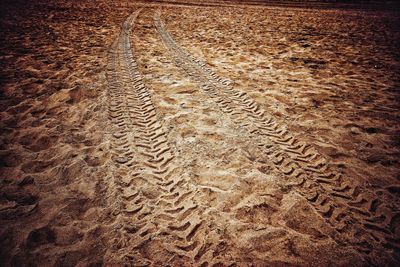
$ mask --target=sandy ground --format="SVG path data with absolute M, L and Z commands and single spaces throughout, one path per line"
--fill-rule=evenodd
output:
M 392 10 L 325 5 L 283 6 L 237 4 L 225 1 L 186 4 L 130 2 L 74 1 L 6 1 L 1 4 L 0 69 L 1 164 L 0 197 L 0 266 L 350 266 L 396 266 L 400 261 L 399 64 L 399 14 Z

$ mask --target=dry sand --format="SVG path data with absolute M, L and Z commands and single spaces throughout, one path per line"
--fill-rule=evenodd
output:
M 84 1 L 6 1 L 1 4 L 1 88 L 0 111 L 1 124 L 0 237 L 0 266 L 276 266 L 392 266 L 400 264 L 399 64 L 400 17 L 396 11 L 367 9 L 356 6 L 315 5 L 279 6 L 227 2 L 195 1 L 189 4 L 179 1 L 126 2 Z

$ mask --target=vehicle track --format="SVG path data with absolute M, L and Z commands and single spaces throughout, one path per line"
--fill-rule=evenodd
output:
M 346 244 L 350 243 L 357 249 L 365 254 L 367 259 L 372 252 L 384 249 L 386 256 L 390 254 L 397 258 L 400 245 L 400 240 L 396 232 L 396 226 L 399 222 L 400 215 L 398 207 L 384 189 L 373 190 L 360 186 L 354 186 L 347 177 L 330 166 L 327 159 L 312 146 L 302 141 L 297 137 L 288 132 L 286 128 L 273 117 L 265 112 L 248 94 L 234 88 L 232 82 L 217 76 L 205 63 L 195 58 L 179 45 L 166 29 L 164 24 L 160 17 L 160 12 L 156 12 L 154 19 L 158 31 L 164 45 L 171 55 L 178 67 L 182 68 L 219 107 L 222 111 L 228 114 L 232 120 L 247 131 L 249 137 L 253 139 L 258 150 L 269 157 L 276 169 L 287 177 L 286 186 L 292 187 L 308 200 L 309 202 L 336 231 L 331 237 L 339 243 Z
M 112 242 L 113 254 L 122 255 L 120 260 L 126 264 L 137 266 L 156 264 L 157 255 L 149 255 L 148 250 L 151 242 L 162 243 L 164 248 L 170 254 L 172 262 L 176 258 L 184 258 L 186 263 L 200 264 L 212 261 L 212 256 L 206 248 L 210 246 L 207 242 L 206 223 L 202 216 L 205 207 L 201 207 L 194 199 L 195 194 L 199 193 L 181 173 L 175 162 L 175 153 L 169 144 L 168 137 L 162 122 L 157 116 L 156 108 L 153 104 L 149 87 L 144 84 L 134 57 L 130 43 L 130 32 L 139 14 L 140 10 L 131 14 L 122 25 L 120 33 L 111 46 L 108 58 L 107 76 L 109 83 L 109 114 L 112 131 L 112 158 L 115 164 L 113 173 L 114 191 L 112 207 L 116 222 L 113 227 L 114 233 Z

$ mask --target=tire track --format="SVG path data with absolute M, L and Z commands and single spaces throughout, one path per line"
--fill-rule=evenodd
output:
M 111 46 L 108 58 L 107 76 L 109 83 L 109 115 L 112 128 L 112 158 L 115 164 L 113 175 L 114 184 L 113 205 L 113 214 L 116 218 L 116 222 L 113 227 L 112 254 L 121 255 L 120 261 L 130 265 L 140 266 L 152 264 L 157 257 L 148 253 L 149 244 L 154 240 L 162 242 L 167 251 L 174 257 L 179 257 L 198 261 L 204 253 L 201 249 L 204 245 L 201 236 L 206 236 L 205 223 L 201 216 L 202 210 L 193 198 L 197 192 L 191 185 L 188 180 L 179 175 L 179 170 L 174 162 L 175 154 L 168 141 L 168 137 L 162 123 L 157 117 L 156 108 L 152 101 L 150 90 L 144 83 L 133 54 L 130 42 L 130 32 L 139 14 L 140 10 L 131 14 L 122 25 L 120 33 Z
M 400 242 L 393 226 L 400 216 L 398 205 L 387 205 L 382 197 L 387 193 L 380 190 L 371 190 L 357 186 L 352 186 L 349 179 L 329 165 L 327 159 L 319 153 L 315 148 L 289 133 L 287 129 L 274 118 L 265 112 L 247 93 L 234 89 L 232 82 L 217 76 L 205 63 L 195 58 L 180 46 L 166 29 L 164 24 L 160 18 L 160 12 L 156 12 L 154 20 L 156 27 L 163 42 L 178 67 L 182 68 L 219 107 L 222 111 L 228 114 L 235 123 L 247 130 L 248 136 L 252 138 L 259 151 L 263 154 L 268 156 L 276 168 L 288 178 L 286 185 L 294 188 L 309 201 L 327 222 L 336 229 L 336 233 L 332 236 L 336 241 L 344 244 L 349 243 L 367 255 L 375 249 L 386 247 L 388 255 L 400 249 Z
M 145 137 L 149 113 L 149 107 L 143 109 L 143 101 L 137 97 L 140 93 L 145 94 L 145 89 L 139 92 L 137 83 L 141 81 L 138 75 L 133 76 L 129 68 L 135 65 L 130 56 L 129 32 L 140 11 L 139 10 L 129 16 L 121 27 L 121 32 L 112 44 L 108 57 L 107 77 L 109 84 L 109 116 L 112 127 L 112 158 L 115 163 L 115 168 L 113 174 L 114 186 L 113 205 L 113 214 L 116 218 L 116 222 L 113 228 L 114 239 L 110 242 L 114 254 L 122 254 L 118 260 L 127 263 L 134 261 L 138 266 L 149 263 L 137 253 L 132 255 L 131 250 L 133 250 L 144 241 L 151 225 L 149 215 L 154 208 L 153 200 L 143 195 L 142 187 L 154 183 L 154 179 L 143 166 L 143 162 L 139 161 L 137 157 L 141 152 L 139 148 L 142 143 L 148 143 Z M 136 180 L 142 181 L 144 177 L 149 178 L 144 182 L 137 184 Z

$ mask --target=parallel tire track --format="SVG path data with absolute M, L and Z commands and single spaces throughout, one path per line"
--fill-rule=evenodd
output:
M 400 245 L 400 240 L 395 231 L 400 216 L 399 207 L 390 206 L 380 200 L 382 196 L 380 191 L 375 191 L 351 185 L 349 179 L 329 166 L 327 159 L 323 156 L 312 146 L 300 140 L 294 136 L 281 124 L 263 110 L 247 93 L 234 89 L 231 81 L 217 76 L 206 64 L 195 58 L 182 48 L 167 31 L 164 24 L 160 18 L 160 12 L 157 12 L 154 19 L 158 31 L 165 46 L 175 61 L 176 65 L 184 70 L 219 107 L 224 112 L 228 114 L 234 122 L 247 130 L 248 134 L 255 142 L 259 150 L 270 158 L 276 168 L 289 178 L 288 185 L 294 188 L 309 201 L 328 223 L 334 227 L 338 232 L 332 237 L 339 242 L 350 243 L 365 254 L 370 254 L 374 247 L 385 247 L 390 251 L 399 251 Z

